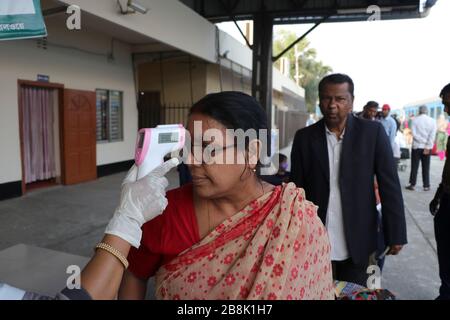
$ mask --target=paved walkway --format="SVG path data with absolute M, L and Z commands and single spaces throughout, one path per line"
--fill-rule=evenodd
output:
M 433 299 L 437 297 L 440 284 L 436 251 L 436 244 L 434 238 L 433 218 L 429 212 L 428 205 L 434 196 L 437 187 L 441 179 L 444 162 L 439 161 L 438 157 L 432 157 L 431 166 L 431 177 L 432 187 L 431 191 L 424 192 L 422 187 L 421 170 L 419 170 L 416 191 L 408 191 L 403 188 L 409 183 L 410 162 L 407 162 L 407 170 L 399 173 L 403 189 L 403 193 L 405 203 L 408 232 L 408 243 L 398 257 L 387 257 L 383 274 L 383 280 L 382 285 L 396 293 L 400 299 Z
M 36 246 L 88 257 L 92 254 L 92 248 L 101 239 L 105 227 L 118 203 L 121 182 L 126 173 L 122 173 L 102 178 L 93 182 L 75 186 L 63 187 L 59 186 L 30 193 L 21 198 L 0 202 L 0 251 L 20 243 Z M 431 192 L 423 192 L 420 188 L 414 192 L 404 190 L 409 243 L 398 257 L 387 257 L 385 266 L 382 285 L 395 292 L 400 299 L 434 299 L 438 292 L 439 283 L 432 217 L 426 207 L 433 196 L 442 171 L 443 163 L 434 157 L 431 163 L 433 188 Z M 407 183 L 410 168 L 409 163 L 406 172 L 399 172 L 403 188 Z M 176 186 L 177 176 L 176 172 L 170 172 L 169 177 L 172 187 Z
M 118 204 L 120 193 L 120 186 L 126 174 L 126 172 L 101 178 L 96 181 L 68 187 L 58 186 L 29 193 L 23 197 L 5 201 L 0 201 L 0 251 L 11 246 L 21 243 L 51 249 L 82 256 L 91 256 L 94 247 L 102 237 L 106 225 L 112 216 Z M 168 176 L 170 184 L 172 188 L 177 186 L 177 171 L 171 171 Z

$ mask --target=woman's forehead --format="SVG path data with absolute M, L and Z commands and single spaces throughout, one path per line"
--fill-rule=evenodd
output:
M 227 128 L 222 124 L 218 121 L 209 116 L 201 114 L 194 114 L 190 116 L 188 124 L 188 130 L 191 134 L 191 136 L 194 132 L 194 130 L 201 130 L 202 134 L 206 131 L 210 129 L 216 129 L 224 132 L 225 133 Z

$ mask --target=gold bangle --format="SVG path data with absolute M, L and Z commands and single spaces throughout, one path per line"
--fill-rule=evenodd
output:
M 94 248 L 97 249 L 101 249 L 106 251 L 116 257 L 123 265 L 125 269 L 128 269 L 129 264 L 127 260 L 122 254 L 122 253 L 110 245 L 105 243 L 100 243 Z

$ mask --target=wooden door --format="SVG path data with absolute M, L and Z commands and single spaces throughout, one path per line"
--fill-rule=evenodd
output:
M 64 152 L 62 169 L 63 173 L 63 183 L 67 185 L 89 181 L 97 179 L 96 154 L 96 94 L 95 92 L 64 89 L 64 103 L 62 119 L 63 141 L 63 152 Z

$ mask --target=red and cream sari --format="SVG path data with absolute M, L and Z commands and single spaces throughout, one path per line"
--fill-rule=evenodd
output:
M 156 276 L 156 295 L 158 299 L 204 299 L 215 300 L 238 299 L 259 299 L 263 300 L 280 299 L 284 300 L 297 299 L 335 299 L 330 257 L 330 246 L 326 230 L 317 215 L 317 207 L 305 199 L 304 191 L 293 184 L 287 184 L 255 200 L 244 209 L 225 221 L 197 244 L 182 253 L 168 264 L 161 267 Z

